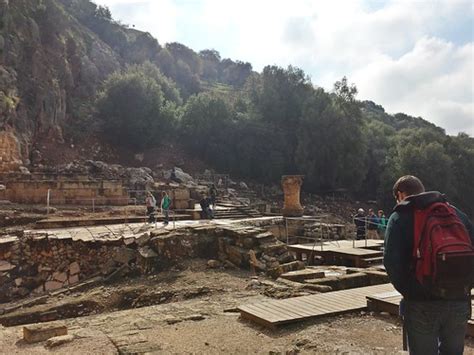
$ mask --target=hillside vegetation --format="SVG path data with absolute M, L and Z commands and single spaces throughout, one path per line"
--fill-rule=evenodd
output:
M 268 66 L 257 74 L 249 63 L 223 58 L 214 48 L 197 52 L 179 43 L 161 44 L 149 34 L 128 27 L 113 20 L 109 10 L 86 0 L 1 0 L 0 8 L 0 121 L 4 130 L 13 130 L 20 141 L 24 161 L 29 160 L 31 151 L 40 149 L 41 140 L 79 143 L 92 134 L 111 145 L 126 147 L 133 154 L 173 141 L 185 146 L 188 151 L 217 170 L 267 183 L 278 182 L 282 174 L 305 174 L 305 190 L 322 194 L 343 188 L 357 198 L 378 200 L 381 206 L 392 207 L 391 185 L 402 174 L 415 174 L 425 182 L 426 187 L 447 193 L 450 199 L 474 215 L 474 139 L 465 134 L 450 137 L 440 128 L 423 119 L 400 113 L 391 115 L 374 102 L 357 100 L 357 87 L 342 77 L 330 93 L 316 86 L 300 68 Z

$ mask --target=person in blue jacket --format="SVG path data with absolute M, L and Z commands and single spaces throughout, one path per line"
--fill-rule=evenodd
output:
M 412 265 L 412 254 L 414 235 L 414 208 L 424 208 L 433 203 L 446 201 L 444 195 L 438 192 L 426 192 L 423 183 L 415 176 L 408 175 L 400 178 L 393 187 L 393 195 L 398 203 L 389 219 L 385 236 L 384 249 L 384 265 L 391 282 L 404 298 L 400 307 L 403 312 L 404 321 L 410 354 L 421 355 L 450 354 L 463 354 L 464 341 L 468 320 L 471 316 L 470 296 L 448 300 L 439 298 L 427 292 L 417 280 Z M 474 246 L 474 229 L 472 224 L 464 213 L 456 209 L 458 216 L 466 228 Z

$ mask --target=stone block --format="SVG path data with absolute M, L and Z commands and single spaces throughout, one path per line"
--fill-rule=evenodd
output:
M 128 248 L 120 248 L 116 253 L 113 258 L 113 260 L 119 263 L 123 264 L 127 264 L 132 260 L 136 258 L 136 251 L 132 249 Z
M 10 271 L 11 270 L 15 268 L 15 265 L 9 263 L 9 262 L 2 260 L 0 260 L 0 272 Z
M 76 273 L 76 275 L 71 275 L 69 278 L 69 283 L 70 285 L 79 282 L 79 277 Z
M 43 322 L 42 324 L 36 324 L 28 325 L 23 327 L 23 339 L 28 343 L 34 343 L 44 341 L 51 338 L 59 336 L 67 335 L 68 333 L 66 324 L 60 323 L 52 323 L 48 324 Z
M 174 200 L 186 200 L 190 199 L 190 193 L 188 189 L 176 189 L 172 191 L 172 196 Z
M 74 340 L 74 336 L 72 335 L 62 335 L 60 336 L 56 336 L 51 338 L 46 341 L 45 346 L 45 347 L 49 348 L 53 348 L 59 346 L 73 341 Z
M 281 275 L 282 278 L 294 281 L 301 282 L 310 279 L 318 279 L 326 277 L 324 271 L 315 270 L 307 269 L 303 269 L 301 270 L 291 271 Z
M 68 278 L 66 273 L 64 272 L 57 272 L 53 273 L 53 278 L 54 280 L 59 282 L 64 283 L 67 279 Z
M 46 291 L 50 291 L 58 289 L 64 286 L 62 282 L 54 281 L 47 281 L 45 284 L 45 289 Z
M 143 233 L 143 234 L 135 238 L 135 242 L 136 242 L 138 246 L 145 246 L 143 245 L 147 244 L 151 237 L 149 233 Z
M 78 274 L 80 271 L 80 266 L 78 262 L 74 262 L 69 265 L 69 274 L 72 275 Z

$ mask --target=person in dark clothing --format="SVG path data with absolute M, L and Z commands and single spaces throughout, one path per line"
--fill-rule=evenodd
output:
M 213 212 L 210 207 L 211 202 L 210 198 L 209 198 L 204 195 L 202 195 L 202 197 L 200 201 L 200 205 L 202 210 L 203 216 L 203 218 L 210 219 L 214 219 Z
M 387 219 L 383 210 L 379 210 L 378 213 L 378 231 L 380 238 L 378 239 L 383 239 L 384 237 L 387 225 L 388 219 Z
M 377 228 L 378 230 L 378 218 L 375 214 L 373 210 L 374 209 L 369 209 L 369 212 L 367 216 L 367 235 L 368 239 L 378 239 Z
M 389 219 L 385 235 L 384 252 L 384 264 L 392 284 L 402 294 L 403 298 L 400 308 L 407 333 L 407 338 L 410 354 L 432 355 L 437 354 L 462 354 L 467 323 L 470 316 L 471 308 L 469 296 L 452 299 L 445 299 L 435 296 L 427 291 L 417 280 L 413 265 L 414 223 L 414 209 L 423 209 L 435 202 L 445 202 L 445 196 L 438 192 L 426 192 L 422 183 L 418 178 L 409 175 L 400 178 L 393 187 L 393 194 L 397 201 L 397 205 Z M 474 243 L 474 229 L 472 224 L 464 213 L 455 207 L 456 213 L 468 232 L 472 243 Z
M 209 189 L 210 202 L 213 208 L 215 209 L 216 200 L 217 196 L 217 189 L 214 184 L 212 184 Z
M 361 208 L 359 208 L 357 213 L 354 217 L 353 219 L 356 227 L 356 239 L 359 240 L 365 239 L 366 233 L 366 222 L 365 211 Z

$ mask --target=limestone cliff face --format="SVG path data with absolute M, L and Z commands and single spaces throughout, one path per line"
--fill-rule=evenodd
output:
M 90 104 L 94 99 L 102 81 L 114 71 L 121 67 L 120 55 L 68 12 L 62 4 L 56 0 L 0 0 L 0 133 L 0 148 L 1 152 L 0 171 L 10 170 L 22 164 L 29 165 L 30 154 L 43 141 L 62 143 L 65 130 L 74 130 L 91 113 Z

